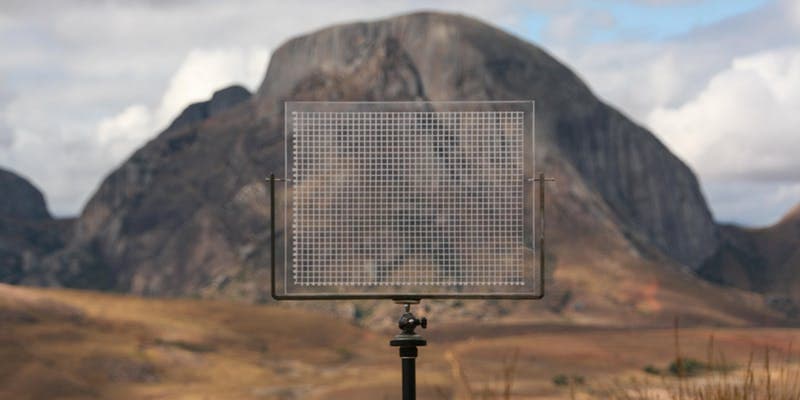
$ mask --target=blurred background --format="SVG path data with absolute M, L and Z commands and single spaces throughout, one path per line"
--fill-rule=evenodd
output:
M 685 381 L 694 390 L 726 390 L 748 384 L 746 376 L 772 377 L 761 369 L 771 351 L 790 370 L 800 311 L 800 74 L 800 1 L 597 1 L 309 2 L 201 1 L 131 2 L 101 1 L 25 2 L 10 0 L 0 8 L 0 282 L 0 398 L 399 398 L 399 362 L 388 342 L 401 308 L 389 302 L 274 303 L 269 297 L 266 174 L 282 170 L 284 100 L 536 100 L 537 145 L 557 182 L 550 193 L 547 295 L 543 301 L 431 301 L 418 308 L 431 319 L 430 346 L 421 351 L 418 382 L 424 398 L 701 398 L 675 389 Z M 798 397 L 795 378 L 780 389 L 752 385 L 753 398 L 764 398 L 764 390 L 781 390 L 786 399 Z M 757 372 L 747 367 L 751 351 L 759 356 Z M 726 384 L 710 385 L 718 374 L 731 374 Z M 648 383 L 617 385 L 630 377 Z

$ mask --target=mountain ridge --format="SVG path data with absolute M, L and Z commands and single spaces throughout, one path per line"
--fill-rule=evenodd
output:
M 723 238 L 722 244 L 716 251 L 701 267 L 698 272 L 703 277 L 713 282 L 765 294 L 768 302 L 773 307 L 795 317 L 800 317 L 800 251 L 800 203 L 790 210 L 774 225 L 761 228 L 745 228 L 734 225 L 726 225 L 722 226 Z
M 358 49 L 379 45 L 381 40 L 394 40 L 401 44 L 417 67 L 428 100 L 502 100 L 535 99 L 537 103 L 537 130 L 546 131 L 541 137 L 555 142 L 595 189 L 600 191 L 621 219 L 634 229 L 679 261 L 695 268 L 712 252 L 717 242 L 717 232 L 696 179 L 686 165 L 676 157 L 653 135 L 595 97 L 574 72 L 559 63 L 541 49 L 514 36 L 468 17 L 430 13 L 416 13 L 379 21 L 335 26 L 292 39 L 276 50 L 256 98 L 260 108 L 276 107 L 273 101 L 297 94 L 292 91 L 293 83 L 321 70 L 333 74 L 346 72 L 362 55 Z M 653 180 L 647 165 L 659 164 L 663 173 Z M 659 185 L 666 184 L 675 188 L 675 192 L 659 190 Z M 643 145 L 632 149 L 631 134 Z M 560 77 L 555 85 L 545 77 Z M 597 172 L 609 170 L 616 173 L 606 176 Z M 364 42 L 360 35 L 371 35 L 372 39 Z M 552 118 L 569 114 L 571 118 Z M 356 43 L 351 48 L 343 43 Z
M 169 296 L 231 297 L 253 301 L 269 301 L 267 214 L 265 175 L 283 172 L 283 102 L 289 100 L 470 100 L 536 99 L 537 109 L 538 155 L 557 182 L 548 193 L 549 249 L 548 298 L 541 303 L 483 303 L 448 311 L 455 314 L 490 315 L 539 313 L 579 321 L 613 320 L 617 323 L 653 323 L 683 312 L 691 319 L 736 324 L 780 320 L 755 296 L 738 290 L 720 288 L 701 281 L 691 272 L 717 248 L 719 235 L 693 173 L 652 134 L 594 96 L 577 75 L 538 47 L 472 18 L 437 13 L 417 13 L 377 21 L 334 26 L 290 40 L 275 51 L 262 84 L 253 97 L 232 104 L 225 112 L 181 123 L 159 134 L 108 176 L 84 208 L 68 244 L 28 273 L 23 283 L 96 288 L 146 295 Z M 381 315 L 342 304 L 319 307 L 336 307 L 354 315 Z
M 239 85 L 232 85 L 215 91 L 209 100 L 191 104 L 184 109 L 173 121 L 166 130 L 171 130 L 202 121 L 214 116 L 223 111 L 227 110 L 240 103 L 249 99 L 252 95 L 247 89 Z

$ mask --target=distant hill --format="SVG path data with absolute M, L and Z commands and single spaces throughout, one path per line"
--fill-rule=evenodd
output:
M 800 317 L 800 203 L 777 223 L 769 227 L 757 229 L 749 229 L 736 226 L 723 226 L 723 243 L 712 257 L 703 264 L 698 273 L 712 281 L 766 294 L 767 300 L 774 308 L 782 310 L 794 316 Z
M 10 171 L 0 169 L 0 282 L 19 283 L 28 275 L 31 269 L 38 265 L 43 257 L 63 247 L 68 240 L 73 220 L 56 220 L 49 213 L 42 193 L 30 182 Z
M 740 324 L 777 320 L 759 298 L 738 290 L 720 288 L 700 280 L 693 272 L 717 249 L 720 236 L 693 173 L 652 134 L 600 100 L 573 72 L 536 46 L 470 17 L 433 13 L 417 13 L 378 21 L 335 26 L 290 40 L 275 51 L 262 84 L 252 98 L 235 89 L 226 89 L 213 97 L 231 100 L 191 105 L 170 127 L 137 151 L 123 165 L 109 175 L 85 207 L 66 246 L 26 274 L 24 283 L 107 289 L 143 295 L 229 297 L 258 301 L 268 300 L 267 206 L 264 176 L 283 172 L 283 105 L 285 100 L 536 100 L 537 157 L 548 166 L 547 173 L 557 179 L 549 191 L 548 297 L 540 303 L 479 302 L 459 310 L 465 314 L 543 313 L 572 321 L 607 321 L 617 323 L 663 323 L 679 312 L 690 320 Z

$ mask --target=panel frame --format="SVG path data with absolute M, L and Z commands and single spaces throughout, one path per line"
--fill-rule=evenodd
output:
M 284 103 L 284 176 L 276 177 L 273 173 L 267 180 L 269 192 L 270 222 L 271 295 L 276 300 L 346 300 L 391 299 L 397 301 L 413 302 L 424 299 L 541 299 L 544 295 L 545 246 L 544 233 L 544 191 L 546 178 L 543 171 L 537 169 L 535 154 L 535 105 L 533 100 L 519 101 L 445 101 L 387 102 L 294 102 L 288 101 Z M 290 246 L 292 223 L 289 218 L 290 202 L 292 151 L 290 110 L 294 107 L 304 107 L 306 112 L 315 108 L 324 110 L 332 106 L 373 108 L 378 107 L 400 109 L 407 107 L 417 109 L 421 107 L 435 111 L 454 109 L 496 110 L 517 109 L 525 111 L 523 144 L 525 152 L 530 151 L 530 162 L 525 157 L 524 164 L 523 202 L 530 203 L 530 210 L 523 206 L 523 218 L 530 218 L 531 230 L 524 229 L 524 244 L 531 251 L 530 259 L 522 268 L 530 267 L 533 283 L 525 290 L 509 292 L 459 292 L 455 291 L 427 292 L 366 292 L 362 293 L 342 292 L 290 292 L 288 280 L 290 264 L 288 256 L 292 250 Z M 283 222 L 282 234 L 276 233 L 276 222 Z M 279 221 L 276 211 L 282 209 L 283 219 Z M 281 258 L 279 252 L 283 254 L 283 263 L 279 263 Z M 278 195 L 277 189 L 283 192 L 282 196 Z M 282 265 L 284 274 L 279 274 Z M 276 189 L 276 183 L 282 186 Z

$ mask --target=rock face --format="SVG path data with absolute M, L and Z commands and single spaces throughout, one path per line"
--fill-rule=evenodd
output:
M 172 130 L 207 119 L 244 101 L 248 100 L 251 96 L 250 92 L 242 86 L 234 85 L 215 92 L 210 100 L 191 104 L 171 123 L 167 130 Z
M 171 126 L 140 150 L 107 178 L 87 204 L 75 226 L 73 239 L 64 250 L 46 260 L 35 273 L 29 274 L 24 282 L 31 284 L 57 284 L 71 287 L 119 290 L 148 295 L 183 295 L 196 294 L 221 277 L 243 273 L 239 257 L 254 253 L 255 234 L 264 235 L 264 192 L 251 153 L 260 147 L 256 124 L 247 102 L 250 94 L 243 89 L 235 86 L 216 92 L 211 100 L 189 106 Z
M 756 299 L 705 284 L 679 266 L 699 266 L 718 246 L 718 234 L 692 172 L 647 131 L 597 99 L 571 71 L 537 47 L 476 20 L 456 15 L 417 13 L 374 22 L 336 26 L 291 40 L 275 52 L 261 87 L 249 101 L 240 90 L 223 89 L 211 101 L 190 106 L 169 128 L 142 148 L 105 180 L 82 212 L 68 247 L 52 256 L 25 282 L 111 289 L 147 295 L 229 296 L 257 300 L 268 298 L 267 207 L 265 175 L 283 172 L 283 101 L 290 100 L 536 100 L 537 159 L 557 181 L 549 193 L 549 291 L 547 301 L 536 304 L 550 313 L 592 314 L 591 321 L 656 319 L 685 311 L 698 318 L 733 323 L 768 317 Z M 529 313 L 531 305 L 492 305 L 505 314 L 512 306 Z M 473 312 L 461 307 L 465 316 Z
M 722 230 L 723 234 L 723 242 L 716 252 L 703 264 L 699 271 L 700 275 L 712 281 L 766 294 L 770 305 L 793 316 L 800 317 L 800 204 L 773 226 L 759 229 L 747 229 L 735 226 L 724 226 Z
M 48 212 L 44 198 L 41 192 L 25 179 L 9 171 L 0 169 L 0 239 L 0 282 L 19 283 L 26 277 L 30 270 L 40 262 L 42 257 L 63 247 L 66 241 L 71 221 L 67 220 L 58 221 L 53 219 Z
M 631 236 L 653 244 L 679 262 L 696 268 L 717 246 L 716 228 L 694 174 L 650 133 L 597 99 L 573 73 L 539 48 L 476 20 L 435 14 L 414 14 L 377 22 L 338 26 L 291 40 L 276 51 L 257 96 L 261 111 L 274 109 L 276 102 L 298 97 L 322 100 L 297 89 L 309 84 L 309 77 L 333 85 L 338 81 L 359 81 L 356 77 L 376 75 L 374 80 L 361 79 L 359 83 L 370 88 L 361 97 L 335 90 L 328 100 L 412 99 L 422 97 L 431 100 L 505 100 L 532 99 L 536 101 L 536 132 L 574 166 L 591 189 L 599 192 Z M 393 80 L 398 87 L 386 87 Z

